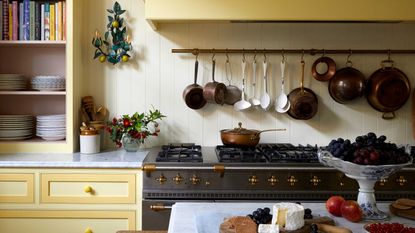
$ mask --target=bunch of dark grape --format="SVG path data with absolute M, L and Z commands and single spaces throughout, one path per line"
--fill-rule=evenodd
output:
M 356 137 L 355 142 L 351 143 L 350 144 L 350 140 L 340 138 L 336 140 L 332 140 L 326 148 L 332 155 L 343 160 L 351 162 L 362 165 L 376 165 L 395 164 L 399 164 L 408 162 L 410 158 L 403 147 L 399 149 L 395 143 L 386 143 L 386 136 L 382 135 L 378 137 L 373 132 L 369 132 L 368 134 Z
M 313 219 L 312 213 L 311 209 L 307 208 L 305 209 L 304 210 L 304 219 Z
M 334 156 L 341 159 L 346 161 L 350 161 L 353 157 L 353 155 L 355 148 L 351 141 L 347 139 L 345 141 L 343 138 L 339 138 L 336 140 L 332 140 L 326 149 Z
M 272 219 L 272 215 L 270 213 L 270 208 L 266 207 L 264 208 L 259 208 L 256 210 L 251 214 L 247 215 L 249 217 L 255 222 L 259 225 L 260 224 L 268 224 L 270 223 Z

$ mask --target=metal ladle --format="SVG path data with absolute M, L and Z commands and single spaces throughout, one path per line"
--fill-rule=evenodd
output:
M 244 58 L 242 61 L 242 89 L 241 100 L 235 103 L 234 105 L 234 109 L 237 111 L 243 111 L 248 109 L 252 106 L 251 103 L 245 100 L 245 73 L 246 63 Z
M 258 106 L 261 104 L 260 100 L 256 98 L 256 93 L 255 95 L 256 91 L 256 63 L 257 65 L 256 60 L 254 56 L 254 60 L 252 65 L 253 71 L 253 80 L 252 84 L 253 88 L 253 96 L 249 99 L 251 100 L 249 100 L 252 105 L 253 106 L 257 107 Z
M 285 63 L 285 58 L 283 55 L 283 59 L 281 62 L 281 93 L 276 100 L 275 110 L 280 113 L 284 113 L 288 111 L 289 110 L 291 105 L 285 92 L 284 87 L 284 77 L 285 69 L 286 61 Z
M 264 91 L 263 97 L 262 95 L 260 102 L 261 108 L 265 110 L 265 111 L 269 110 L 269 109 L 271 105 L 271 99 L 268 93 L 267 92 L 267 62 L 268 61 L 264 60 L 263 65 L 263 78 L 264 86 L 263 84 Z

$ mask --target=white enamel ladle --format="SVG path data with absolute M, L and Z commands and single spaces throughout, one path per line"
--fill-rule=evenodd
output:
M 251 100 L 249 100 L 252 105 L 253 106 L 257 107 L 258 106 L 261 104 L 260 100 L 256 98 L 256 61 L 255 58 L 252 64 L 253 74 L 253 80 L 252 84 L 253 88 L 253 96 L 249 99 Z
M 283 59 L 280 64 L 281 66 L 281 94 L 277 97 L 275 106 L 275 110 L 280 113 L 284 113 L 288 111 L 289 110 L 291 105 L 285 92 L 284 87 L 284 76 L 286 63 L 284 59 Z
M 267 62 L 268 61 L 264 60 L 263 65 L 263 81 L 264 83 L 263 88 L 263 92 L 264 92 L 260 100 L 260 105 L 263 110 L 268 111 L 271 106 L 271 99 L 268 93 L 267 92 Z
M 242 62 L 242 89 L 241 100 L 235 103 L 234 105 L 234 109 L 237 111 L 243 111 L 248 109 L 252 106 L 251 103 L 245 100 L 245 73 L 246 63 L 244 59 Z

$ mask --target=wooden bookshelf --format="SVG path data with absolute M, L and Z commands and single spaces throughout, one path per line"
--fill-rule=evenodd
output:
M 62 96 L 66 95 L 66 91 L 0 91 L 0 95 L 64 95 Z
M 32 41 L 10 40 L 0 40 L 0 47 L 63 47 L 66 45 L 66 41 L 42 41 L 36 40 Z

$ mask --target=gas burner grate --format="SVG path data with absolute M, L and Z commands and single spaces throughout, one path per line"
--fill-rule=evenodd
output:
M 219 162 L 231 163 L 234 162 L 246 162 L 263 163 L 267 162 L 267 160 L 263 153 L 256 148 L 254 147 L 245 148 L 241 148 L 225 146 L 217 146 L 216 149 L 216 153 Z
M 183 143 L 179 144 L 170 144 L 161 146 L 162 150 L 157 154 L 159 155 L 155 158 L 157 162 L 203 162 L 202 154 L 200 145 L 196 145 L 193 143 Z
M 318 163 L 317 149 L 318 150 L 317 146 L 307 145 L 305 146 L 301 145 L 295 146 L 291 144 L 260 144 L 258 146 L 260 151 L 264 153 L 270 163 L 295 163 L 299 162 L 308 163 Z

